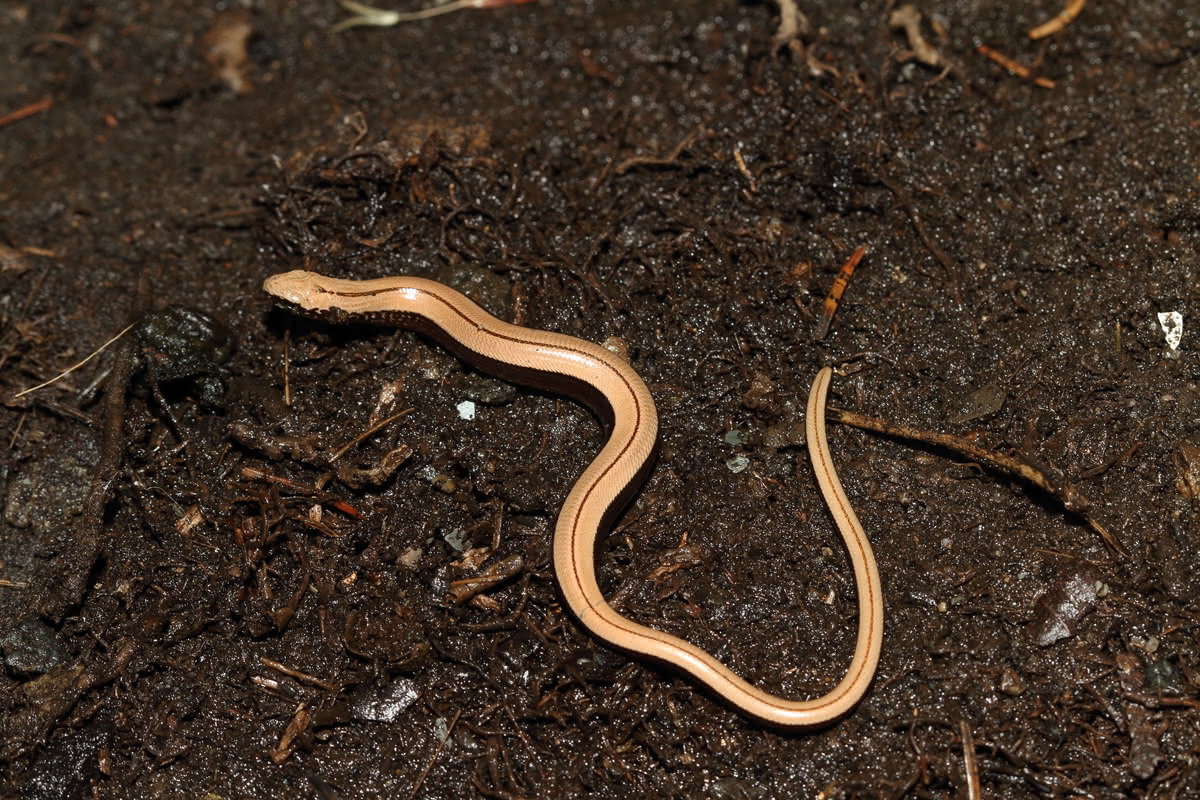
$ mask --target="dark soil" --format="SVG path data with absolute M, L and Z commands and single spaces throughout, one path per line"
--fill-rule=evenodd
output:
M 1060 11 L 1058 2 L 923 2 L 921 30 L 941 63 L 916 62 L 887 2 L 804 4 L 812 29 L 776 48 L 777 5 L 723 0 L 677 4 L 537 3 L 457 13 L 400 27 L 329 31 L 346 14 L 331 0 L 194 4 L 0 1 L 0 433 L 0 648 L 0 797 L 476 797 L 965 798 L 974 775 L 986 797 L 1200 797 L 1200 359 L 1200 14 L 1175 0 L 1094 0 L 1058 34 L 1033 42 L 1027 31 Z M 888 624 L 876 683 L 853 712 L 819 731 L 777 732 L 741 715 L 682 675 L 603 645 L 566 614 L 549 559 L 559 503 L 606 436 L 598 420 L 571 401 L 489 380 L 409 331 L 324 325 L 275 310 L 259 286 L 266 275 L 300 266 L 350 278 L 416 273 L 452 283 L 507 320 L 599 341 L 618 336 L 659 403 L 662 445 L 655 472 L 597 553 L 602 584 L 623 614 L 699 643 L 756 684 L 790 697 L 818 696 L 842 678 L 857 622 L 853 576 L 796 432 L 815 371 L 835 365 L 832 404 L 913 428 L 959 435 L 1042 471 L 1050 492 L 945 449 L 830 424 L 834 458 L 880 560 Z M 813 334 L 840 265 L 860 244 L 869 247 L 823 340 Z M 133 321 L 137 331 L 58 383 L 17 399 L 14 394 L 78 361 Z M 451 583 L 502 563 L 512 575 L 462 604 L 450 599 Z M 1158 319 L 1180 312 L 1183 338 L 1173 351 Z M 977 50 L 981 44 L 1030 67 L 1022 77 Z M 1080 513 L 1080 494 L 1115 541 L 1110 547 Z M 408 411 L 330 462 L 330 454 L 399 411 Z M 469 422 L 455 410 L 467 398 L 479 407 Z

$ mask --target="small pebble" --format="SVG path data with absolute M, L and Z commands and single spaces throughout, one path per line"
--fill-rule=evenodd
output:
M 725 462 L 728 469 L 735 474 L 743 471 L 748 468 L 750 461 L 745 455 L 739 455 L 731 458 Z
M 379 692 L 364 693 L 351 702 L 350 710 L 356 719 L 367 721 L 391 723 L 396 721 L 402 712 L 415 702 L 419 695 L 414 682 L 401 676 Z
M 1026 691 L 1027 687 L 1019 674 L 1011 667 L 1005 667 L 1000 676 L 999 687 L 1002 692 L 1013 697 L 1021 695 Z
M 5 666 L 12 672 L 23 675 L 41 675 L 59 665 L 66 658 L 66 651 L 58 633 L 34 617 L 25 617 L 0 638 L 0 647 L 3 651 Z
M 423 554 L 423 548 L 414 546 L 404 551 L 399 557 L 399 563 L 403 566 L 410 569 L 415 569 L 419 562 Z

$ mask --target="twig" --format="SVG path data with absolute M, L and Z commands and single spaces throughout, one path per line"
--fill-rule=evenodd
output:
M 28 415 L 28 411 L 22 413 L 15 427 L 8 446 L 10 450 L 14 447 Z
M 1090 479 L 1102 474 L 1112 467 L 1130 458 L 1144 444 L 1140 440 L 1134 442 L 1122 452 L 1110 459 L 1096 466 L 1084 470 L 1080 472 L 1080 477 L 1084 479 Z
M 277 745 L 268 752 L 273 764 L 280 765 L 288 759 L 294 750 L 293 744 L 298 736 L 308 728 L 312 722 L 313 712 L 302 701 L 297 707 L 292 718 L 281 736 Z
M 328 462 L 331 464 L 353 447 L 397 419 L 410 413 L 416 409 L 408 408 L 393 415 L 379 422 L 356 436 L 343 446 L 336 451 L 328 458 Z
M 957 264 L 934 242 L 925 229 L 917 209 L 905 190 L 900 185 L 884 175 L 879 175 L 879 181 L 896 195 L 898 201 L 908 214 L 915 230 L 924 245 L 945 269 L 951 281 L 955 301 L 962 305 L 961 286 L 961 278 Z
M 90 354 L 82 360 L 52 378 L 32 387 L 23 390 L 12 397 L 14 400 L 52 384 L 56 382 L 88 362 L 120 338 L 138 323 L 132 322 Z
M 1128 559 L 1130 554 L 1120 541 L 1094 513 L 1091 503 L 1075 485 L 1055 482 L 1042 471 L 1025 462 L 999 452 L 987 450 L 962 437 L 910 428 L 841 409 L 829 408 L 826 413 L 831 420 L 888 436 L 926 443 L 947 449 L 1002 472 L 1027 481 L 1057 498 L 1067 510 L 1080 516 L 1102 539 L 1110 550 Z
M 667 166 L 675 164 L 680 156 L 698 137 L 704 126 L 698 126 L 686 135 L 676 146 L 666 158 L 642 156 L 631 157 L 621 162 L 615 169 L 616 175 L 621 175 L 638 166 Z
M 1068 0 L 1065 7 L 1060 13 L 1050 20 L 1030 30 L 1028 35 L 1032 39 L 1037 40 L 1055 34 L 1064 28 L 1080 14 L 1086 4 L 1086 0 Z
M 283 477 L 271 474 L 259 469 L 247 466 L 242 468 L 240 475 L 249 480 L 260 480 L 282 486 L 301 495 L 313 497 L 323 504 L 329 505 L 355 519 L 363 519 L 363 514 L 353 506 L 324 490 L 304 485 Z
M 981 800 L 981 791 L 979 775 L 975 754 L 975 748 L 969 723 L 964 719 L 959 722 L 960 735 L 962 740 L 964 767 L 966 778 L 966 800 Z
M 62 44 L 75 48 L 81 53 L 96 72 L 102 72 L 101 64 L 95 54 L 82 42 L 77 38 L 58 32 L 47 32 L 34 35 L 33 39 L 43 42 Z
M 737 168 L 747 180 L 749 184 L 748 190 L 752 195 L 756 190 L 756 181 L 746 164 L 739 145 L 735 144 L 732 151 Z
M 283 368 L 284 402 L 289 409 L 292 405 L 292 400 L 290 384 L 290 325 L 284 335 L 284 359 Z
M 942 65 L 942 59 L 938 51 L 925 40 L 920 30 L 921 13 L 911 4 L 905 4 L 892 12 L 889 18 L 889 27 L 903 30 L 908 41 L 911 54 L 917 61 L 931 67 L 937 67 Z
M 0 128 L 9 124 L 37 114 L 49 109 L 53 103 L 52 98 L 48 97 L 20 108 L 0 117 Z
M 331 682 L 303 672 L 290 668 L 277 661 L 264 657 L 260 657 L 260 663 L 269 668 L 300 681 L 308 683 L 331 692 L 336 693 L 341 688 L 336 684 Z
M 1013 74 L 1024 79 L 1029 80 L 1041 87 L 1051 89 L 1056 87 L 1054 80 L 1040 76 L 1033 76 L 1030 70 L 1022 64 L 998 51 L 985 45 L 979 44 L 976 51 L 1003 67 Z
M 438 744 L 425 767 L 422 771 L 408 796 L 410 800 L 416 796 L 428 774 L 451 734 L 456 724 L 463 712 L 460 708 L 455 714 L 448 726 L 445 736 L 439 740 Z

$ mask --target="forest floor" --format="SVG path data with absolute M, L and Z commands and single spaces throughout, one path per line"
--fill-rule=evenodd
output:
M 0 650 L 0 798 L 260 797 L 1161 798 L 1200 796 L 1200 344 L 1200 15 L 1174 0 L 1094 0 L 1042 38 L 1029 32 L 1063 10 L 1050 2 L 813 3 L 790 35 L 775 2 L 497 4 L 402 25 L 331 30 L 350 14 L 331 0 L 181 3 L 0 0 Z M 840 680 L 853 651 L 858 602 L 848 558 L 818 491 L 802 433 L 808 387 L 822 365 L 835 367 L 830 404 L 918 432 L 924 442 L 829 422 L 832 455 L 879 560 L 887 621 L 875 683 L 852 711 L 819 729 L 782 732 L 743 715 L 682 673 L 605 645 L 568 614 L 550 561 L 553 524 L 565 494 L 605 440 L 603 424 L 574 401 L 486 378 L 422 335 L 386 328 L 326 325 L 273 308 L 262 279 L 296 267 L 354 279 L 404 274 L 439 278 L 507 320 L 599 342 L 618 339 L 657 401 L 661 432 L 656 469 L 596 552 L 601 586 L 621 614 L 697 643 L 756 685 L 791 698 L 820 696 Z M 843 263 L 867 248 L 823 337 L 823 305 Z M 19 398 L 131 325 L 133 330 L 66 378 Z M 1015 472 L 955 443 L 1009 458 Z

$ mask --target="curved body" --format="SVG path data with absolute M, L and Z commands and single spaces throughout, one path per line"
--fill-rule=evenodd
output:
M 593 634 L 619 648 L 653 658 L 683 670 L 743 712 L 776 725 L 794 727 L 822 724 L 846 712 L 862 697 L 874 675 L 882 642 L 883 611 L 880 581 L 870 544 L 848 501 L 830 459 L 824 424 L 825 401 L 832 373 L 828 366 L 819 372 L 811 390 L 806 421 L 808 445 L 819 485 L 846 545 L 855 572 L 860 620 L 855 651 L 844 679 L 826 695 L 812 700 L 789 700 L 764 691 L 746 682 L 708 653 L 682 639 L 629 620 L 615 611 L 604 599 L 597 582 L 594 564 L 596 540 L 644 478 L 659 435 L 654 402 L 643 381 L 627 363 L 602 347 L 574 337 L 516 326 L 495 318 L 461 294 L 437 282 L 417 278 L 397 277 L 360 281 L 329 278 L 304 270 L 270 276 L 263 289 L 299 312 L 336 321 L 374 322 L 410 328 L 426 333 L 481 369 L 507 378 L 578 397 L 607 419 L 611 429 L 606 444 L 570 490 L 557 519 L 553 548 L 555 570 L 565 599 L 574 615 Z

